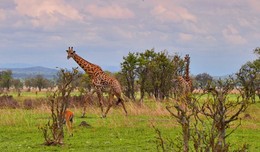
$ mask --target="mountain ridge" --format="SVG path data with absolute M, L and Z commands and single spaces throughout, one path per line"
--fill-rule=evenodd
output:
M 38 75 L 42 75 L 45 78 L 49 79 L 53 79 L 57 74 L 58 70 L 56 69 L 49 68 L 40 66 L 31 66 L 33 67 L 17 68 L 0 68 L 0 71 L 9 70 L 13 71 L 12 72 L 12 74 L 13 78 L 18 79 L 22 79 L 34 77 Z
M 38 75 L 42 75 L 45 78 L 50 79 L 54 79 L 57 74 L 58 70 L 59 71 L 58 67 L 57 69 L 41 66 L 33 66 L 29 67 L 13 67 L 9 68 L 0 67 L 0 71 L 7 70 L 11 70 L 13 78 L 18 79 L 24 79 L 34 77 Z M 104 71 L 117 72 L 121 70 L 112 66 L 105 66 L 107 67 L 103 67 L 103 68 Z M 229 77 L 229 75 L 225 75 L 221 76 L 211 76 L 215 79 L 224 79 Z M 85 72 L 80 68 L 78 69 L 83 72 Z M 233 73 L 232 75 L 234 75 Z

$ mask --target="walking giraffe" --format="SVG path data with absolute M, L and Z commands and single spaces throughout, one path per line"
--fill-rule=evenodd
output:
M 101 108 L 102 116 L 102 117 L 106 117 L 107 114 L 113 104 L 113 100 L 114 96 L 116 96 L 118 100 L 116 104 L 117 104 L 121 103 L 125 112 L 126 116 L 127 114 L 127 110 L 126 110 L 124 102 L 122 98 L 122 92 L 120 83 L 114 78 L 108 75 L 102 70 L 100 66 L 94 64 L 87 61 L 78 55 L 76 53 L 73 49 L 73 47 L 69 47 L 67 51 L 68 55 L 67 54 L 67 59 L 73 58 L 78 65 L 88 74 L 91 80 L 92 84 L 93 85 L 98 96 L 100 108 Z M 103 103 L 102 99 L 103 95 L 102 94 L 103 92 L 101 91 L 105 88 L 109 88 L 110 89 L 109 96 L 109 104 L 105 113 L 103 113 Z
M 182 76 L 178 76 L 177 79 L 182 89 L 182 93 L 187 94 L 192 92 L 192 81 L 189 75 L 190 71 L 189 73 L 190 58 L 188 54 L 187 54 L 184 59 L 184 62 L 186 62 L 185 72 L 184 77 Z

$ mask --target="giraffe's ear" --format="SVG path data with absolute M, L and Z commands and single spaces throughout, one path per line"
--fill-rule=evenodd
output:
M 68 50 L 65 51 L 68 53 Z
M 73 51 L 74 54 L 76 51 Z

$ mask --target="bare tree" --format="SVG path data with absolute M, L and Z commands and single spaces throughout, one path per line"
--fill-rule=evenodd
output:
M 229 93 L 233 89 L 236 83 L 232 78 L 224 80 L 219 80 L 214 84 L 209 85 L 206 89 L 206 91 L 208 94 L 208 99 L 204 101 L 200 109 L 200 113 L 207 118 L 202 120 L 197 114 L 198 121 L 199 119 L 204 126 L 206 124 L 206 120 L 208 120 L 210 126 L 206 135 L 209 138 L 207 139 L 204 138 L 204 142 L 206 142 L 206 147 L 210 147 L 213 152 L 227 152 L 230 146 L 226 141 L 226 138 L 234 132 L 240 125 L 240 123 L 232 130 L 228 132 L 227 131 L 231 124 L 231 122 L 235 121 L 239 119 L 239 115 L 247 109 L 249 105 L 249 100 L 242 95 L 241 98 L 233 99 L 232 100 L 228 98 Z
M 77 76 L 78 72 L 77 68 L 73 68 L 72 72 L 69 71 L 65 69 L 61 69 L 59 74 L 59 78 L 60 80 L 58 84 L 58 89 L 49 96 L 49 102 L 51 110 L 51 119 L 44 127 L 40 128 L 43 132 L 43 134 L 45 141 L 45 145 L 59 145 L 63 144 L 64 135 L 63 126 L 65 112 L 69 104 L 69 99 L 70 95 L 74 88 L 72 84 L 72 80 L 73 82 Z

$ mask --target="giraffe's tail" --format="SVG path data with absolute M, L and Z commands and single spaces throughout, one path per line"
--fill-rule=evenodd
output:
M 130 101 L 130 99 L 122 93 L 120 94 L 122 95 L 118 96 L 118 101 L 116 103 L 117 106 L 120 102 L 126 102 Z

